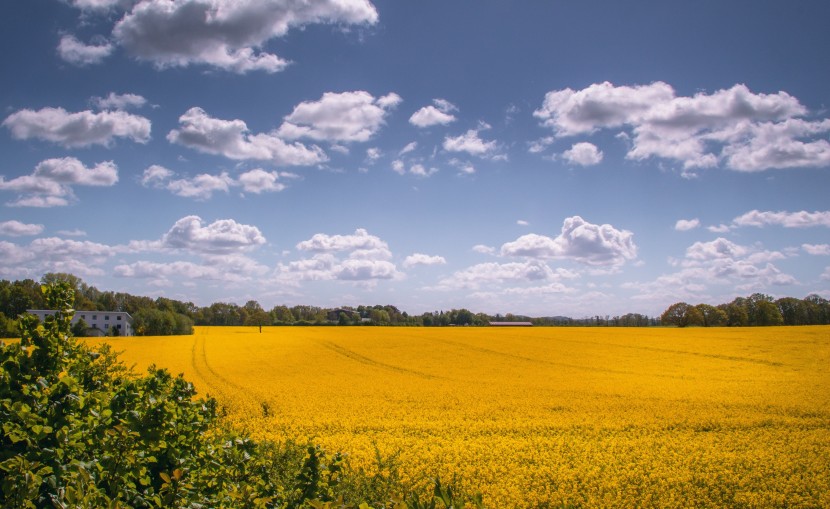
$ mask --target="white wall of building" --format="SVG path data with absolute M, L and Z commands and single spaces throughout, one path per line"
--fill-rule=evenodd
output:
M 82 311 L 76 310 L 72 320 L 72 326 L 82 319 L 90 328 L 101 330 L 105 334 L 109 334 L 111 326 L 115 328 L 120 336 L 130 336 L 134 335 L 131 316 L 125 312 L 101 311 Z M 52 315 L 56 312 L 52 310 L 27 310 L 27 312 L 36 316 L 43 321 L 47 315 Z

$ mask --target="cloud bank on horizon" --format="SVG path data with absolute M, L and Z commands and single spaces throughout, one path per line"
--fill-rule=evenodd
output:
M 816 41 L 830 41 L 818 22 L 830 9 L 816 4 L 796 11 L 781 1 L 753 12 L 755 26 L 727 26 L 728 15 L 713 22 L 708 43 L 652 1 L 648 15 L 611 9 L 598 15 L 587 6 L 516 6 L 500 1 L 468 13 L 476 4 L 464 1 L 449 7 L 431 1 L 413 6 L 363 0 L 296 2 L 289 0 L 55 0 L 39 10 L 13 2 L 2 7 L 5 43 L 18 49 L 1 60 L 10 85 L 2 93 L 0 196 L 5 211 L 0 222 L 0 278 L 38 278 L 45 272 L 71 272 L 102 288 L 208 303 L 218 301 L 329 305 L 390 303 L 414 313 L 452 307 L 538 315 L 655 314 L 676 301 L 720 303 L 754 292 L 802 297 L 814 293 L 830 298 L 830 209 L 825 195 L 830 185 L 830 120 L 825 109 L 830 66 Z M 763 30 L 774 24 L 794 42 L 775 46 Z M 711 6 L 686 6 L 688 17 L 712 18 Z M 577 34 L 585 34 L 568 50 L 560 49 Z M 725 44 L 740 36 L 745 44 Z

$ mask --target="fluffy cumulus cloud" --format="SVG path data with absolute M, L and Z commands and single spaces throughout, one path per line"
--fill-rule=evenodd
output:
M 341 235 L 316 234 L 309 239 L 296 244 L 297 250 L 312 253 L 311 257 L 279 265 L 279 279 L 285 281 L 312 280 L 335 280 L 372 283 L 381 280 L 399 279 L 403 276 L 391 260 L 392 256 L 387 243 L 378 237 L 370 234 L 364 229 L 357 229 L 353 234 Z
M 430 255 L 419 253 L 415 253 L 406 257 L 403 263 L 403 266 L 408 268 L 413 266 L 422 265 L 442 265 L 447 263 L 444 257 L 435 255 Z
M 268 268 L 247 257 L 237 254 L 231 255 L 218 255 L 210 256 L 198 263 L 190 261 L 180 260 L 170 262 L 140 261 L 128 264 L 121 264 L 114 267 L 113 274 L 117 277 L 143 279 L 151 280 L 152 286 L 172 286 L 174 280 L 197 280 L 220 281 L 232 283 L 244 283 L 249 282 L 255 277 L 260 277 L 268 273 Z
M 599 164 L 603 158 L 603 154 L 596 145 L 586 142 L 580 142 L 575 144 L 569 149 L 562 153 L 563 158 L 570 163 L 582 166 L 589 166 Z
M 637 255 L 637 248 L 633 240 L 633 233 L 626 230 L 619 230 L 608 224 L 598 225 L 587 222 L 579 216 L 574 216 L 564 220 L 560 235 L 555 238 L 536 234 L 523 235 L 514 241 L 506 243 L 501 247 L 501 255 L 506 256 L 515 256 L 540 259 L 571 259 L 589 265 L 620 265 L 626 261 L 635 259 Z
M 821 137 L 830 130 L 830 120 L 809 121 L 798 118 L 807 114 L 807 110 L 797 99 L 782 91 L 772 94 L 754 93 L 741 84 L 711 93 L 699 93 L 692 96 L 678 96 L 670 85 L 660 82 L 637 86 L 617 86 L 604 81 L 581 90 L 564 89 L 547 93 L 542 106 L 533 113 L 544 126 L 551 128 L 560 137 L 592 133 L 602 129 L 619 129 L 631 132 L 632 145 L 626 157 L 636 160 L 660 158 L 676 161 L 686 170 L 723 165 L 728 168 L 740 171 L 759 171 L 774 168 L 809 167 L 824 167 L 830 165 L 830 142 Z
M 313 2 L 303 2 L 279 0 L 244 1 L 232 0 L 138 0 L 115 26 L 112 33 L 114 39 L 132 55 L 140 59 L 152 62 L 160 68 L 202 64 L 238 73 L 253 71 L 279 72 L 289 65 L 287 61 L 274 54 L 260 50 L 269 40 L 285 36 L 290 29 L 318 23 L 352 25 L 375 24 L 378 18 L 377 11 L 368 0 L 325 0 Z M 100 0 L 105 4 L 112 5 L 112 1 Z
M 424 128 L 439 125 L 446 125 L 455 121 L 456 117 L 451 113 L 458 110 L 452 103 L 442 99 L 435 99 L 432 105 L 425 106 L 417 111 L 410 117 L 409 122 L 416 127 Z
M 443 142 L 443 149 L 449 152 L 464 152 L 471 155 L 484 158 L 493 158 L 498 157 L 499 145 L 495 140 L 485 141 L 479 135 L 480 132 L 490 128 L 485 124 L 476 129 L 472 129 L 461 135 L 455 137 L 447 136 Z
M 199 216 L 191 215 L 178 220 L 161 239 L 160 246 L 165 248 L 182 249 L 199 254 L 225 254 L 246 251 L 259 246 L 266 242 L 265 238 L 257 227 L 238 223 L 231 219 L 218 220 L 206 225 Z
M 99 109 L 104 110 L 125 110 L 131 108 L 140 108 L 146 105 L 147 101 L 143 96 L 129 93 L 125 94 L 117 94 L 112 92 L 106 97 L 96 97 L 92 99 L 92 104 Z
M 126 138 L 139 143 L 146 143 L 150 138 L 151 122 L 146 118 L 121 111 L 108 111 L 98 112 L 86 111 L 71 113 L 61 108 L 44 108 L 37 111 L 26 109 L 13 113 L 5 119 L 2 125 L 10 130 L 14 138 L 24 140 L 34 138 L 56 143 L 68 147 L 87 147 L 95 144 L 109 146 L 115 138 Z
M 45 272 L 64 272 L 71 273 L 81 276 L 99 276 L 104 273 L 99 267 L 118 253 L 116 248 L 103 244 L 87 241 L 80 241 L 55 237 L 49 237 L 36 239 L 27 245 L 18 245 L 10 242 L 0 241 L 0 273 L 17 278 L 24 276 L 37 278 Z
M 353 91 L 340 93 L 329 92 L 324 94 L 320 100 L 300 103 L 285 119 L 278 131 L 279 135 L 287 139 L 309 138 L 317 141 L 340 142 L 366 142 L 379 131 L 384 124 L 386 115 L 401 102 L 401 97 L 394 93 L 377 98 L 365 91 Z
M 144 170 L 141 180 L 142 185 L 159 189 L 165 189 L 178 196 L 200 200 L 210 199 L 217 192 L 226 192 L 235 187 L 241 187 L 243 192 L 257 194 L 283 191 L 287 186 L 280 181 L 280 177 L 292 177 L 293 174 L 274 171 L 268 171 L 258 168 L 241 173 L 238 178 L 234 179 L 225 171 L 217 175 L 207 174 L 200 174 L 193 177 L 175 178 L 175 172 L 159 165 L 153 165 Z
M 115 47 L 106 41 L 99 44 L 84 44 L 72 35 L 64 35 L 61 39 L 57 48 L 58 54 L 63 60 L 74 65 L 81 66 L 96 64 L 100 63 L 114 51 Z
M 194 107 L 185 112 L 179 119 L 180 127 L 169 132 L 167 140 L 209 154 L 219 155 L 236 160 L 266 160 L 278 165 L 311 165 L 323 162 L 328 159 L 324 152 L 317 146 L 308 147 L 300 143 L 288 143 L 275 133 L 267 133 L 251 134 L 243 120 L 224 120 L 211 117 L 202 108 Z
M 830 255 L 830 244 L 803 244 L 802 247 L 807 254 L 816 255 Z
M 44 160 L 38 164 L 32 174 L 18 177 L 7 181 L 0 175 L 0 190 L 14 192 L 18 195 L 16 200 L 6 204 L 10 206 L 49 207 L 68 205 L 75 196 L 72 186 L 113 186 L 118 180 L 117 168 L 113 162 L 103 162 L 91 167 L 87 167 L 77 159 L 69 157 Z
M 751 246 L 741 245 L 724 238 L 719 237 L 711 241 L 696 242 L 687 248 L 684 257 L 678 260 L 670 260 L 672 265 L 679 268 L 676 272 L 662 275 L 650 282 L 643 283 L 633 282 L 625 283 L 623 287 L 637 291 L 633 298 L 637 300 L 648 300 L 662 303 L 682 300 L 691 301 L 712 301 L 712 294 L 718 292 L 721 287 L 728 293 L 723 299 L 728 300 L 735 296 L 759 291 L 768 292 L 770 287 L 798 285 L 798 281 L 791 275 L 780 270 L 774 262 L 787 259 L 794 253 L 764 250 L 757 245 Z
M 494 262 L 481 263 L 456 272 L 441 281 L 436 289 L 443 290 L 466 289 L 477 290 L 481 288 L 508 285 L 523 285 L 518 288 L 509 288 L 503 289 L 503 293 L 520 293 L 534 289 L 539 292 L 550 293 L 555 289 L 559 291 L 567 291 L 560 281 L 578 277 L 576 273 L 561 268 L 554 270 L 541 260 L 528 260 L 523 262 L 498 263 Z
M 816 211 L 812 212 L 804 211 L 795 212 L 775 211 L 765 211 L 753 210 L 733 219 L 733 225 L 741 227 L 752 226 L 756 227 L 773 226 L 779 226 L 789 228 L 803 228 L 821 226 L 830 227 L 830 211 Z
M 674 229 L 678 231 L 688 231 L 699 227 L 700 223 L 699 219 L 695 218 L 696 219 L 685 220 L 687 219 L 681 219 L 676 222 Z
M 0 235 L 13 236 L 11 237 L 24 236 L 29 236 L 38 235 L 44 231 L 44 225 L 40 224 L 29 224 L 14 220 L 10 220 L 1 222 L 0 223 Z

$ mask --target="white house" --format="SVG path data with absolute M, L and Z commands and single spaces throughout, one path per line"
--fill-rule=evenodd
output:
M 72 320 L 72 325 L 76 324 L 79 320 L 83 320 L 92 331 L 100 331 L 100 335 L 109 335 L 111 327 L 117 330 L 117 334 L 121 336 L 130 336 L 135 335 L 132 326 L 132 318 L 127 312 L 109 311 L 82 311 L 76 310 Z M 37 316 L 40 321 L 44 321 L 46 315 L 54 315 L 55 311 L 51 310 L 27 310 L 27 313 Z

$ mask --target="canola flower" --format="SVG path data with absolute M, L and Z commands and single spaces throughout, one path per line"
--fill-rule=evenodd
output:
M 425 487 L 432 475 L 455 480 L 467 489 L 481 491 L 488 508 L 556 506 L 687 508 L 691 507 L 830 508 L 830 326 L 805 327 L 676 329 L 578 328 L 505 328 L 264 327 L 261 334 L 257 328 L 197 327 L 194 336 L 109 339 L 124 361 L 141 370 L 152 363 L 186 375 L 202 393 L 216 397 L 228 422 L 262 440 L 314 440 L 330 450 L 347 452 L 351 466 L 374 473 L 377 455 L 396 460 L 405 484 Z

